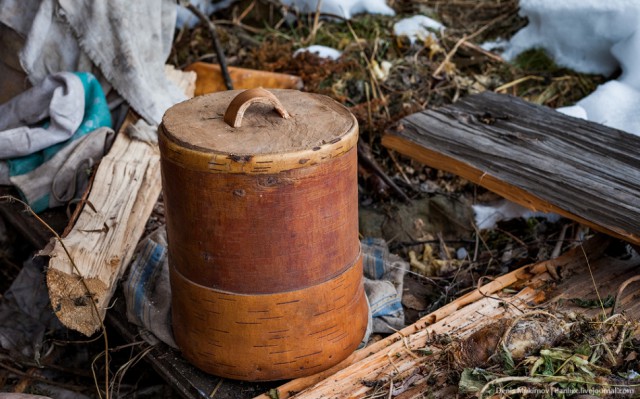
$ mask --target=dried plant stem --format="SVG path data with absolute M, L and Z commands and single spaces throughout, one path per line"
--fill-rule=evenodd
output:
M 505 63 L 506 61 L 500 56 L 490 51 L 488 51 L 477 45 L 467 41 L 466 41 L 462 43 L 462 46 L 470 49 L 480 53 L 496 62 Z
M 229 74 L 226 59 L 217 32 L 215 24 L 194 5 L 189 2 L 182 4 L 190 11 L 208 28 L 213 42 L 215 51 L 220 65 L 221 73 L 227 90 L 233 90 L 233 84 Z
M 397 159 L 393 151 L 389 150 L 388 152 L 389 156 L 393 163 L 395 167 L 399 172 L 405 181 L 408 185 L 412 186 L 412 184 L 410 180 L 402 168 Z
M 625 290 L 627 286 L 634 282 L 639 281 L 640 281 L 640 275 L 636 275 L 624 281 L 620 286 L 617 291 L 613 307 L 612 308 L 611 315 L 615 315 L 617 312 L 618 303 L 620 300 L 622 296 L 623 291 Z
M 318 30 L 321 25 L 321 24 L 319 20 L 321 12 L 320 12 L 323 0 L 318 0 L 314 16 L 313 24 L 309 37 L 307 38 L 307 42 L 310 43 L 314 41 L 316 37 Z
M 528 75 L 507 83 L 500 86 L 493 91 L 497 92 L 501 92 L 505 91 L 510 88 L 516 86 L 521 83 L 523 83 L 529 80 L 544 81 L 544 78 L 539 76 L 529 75 Z
M 580 243 L 580 247 L 584 255 L 587 266 L 594 288 L 594 290 L 598 299 L 598 301 L 601 307 L 603 316 L 603 319 L 606 319 L 606 313 L 602 299 L 598 289 L 598 285 L 595 280 L 588 257 L 583 245 L 581 244 Z
M 87 285 L 81 273 L 63 240 L 57 232 L 37 214 L 33 210 L 27 203 L 11 195 L 6 195 L 4 196 L 0 196 L 0 201 L 15 202 L 22 204 L 29 213 L 42 225 L 51 233 L 60 244 L 68 258 L 73 268 L 86 292 L 87 296 L 100 325 L 101 334 L 104 338 L 105 352 L 105 373 L 104 377 L 105 383 L 105 399 L 110 399 L 109 388 L 109 356 L 108 352 L 109 346 L 108 338 L 105 326 L 100 316 L 99 311 L 95 302 L 92 298 L 92 294 Z M 96 377 L 94 373 L 94 380 L 99 398 L 103 397 L 98 384 Z
M 129 360 L 118 369 L 114 375 L 112 384 L 115 386 L 111 387 L 111 392 L 115 393 L 114 397 L 121 397 L 119 391 L 122 380 L 127 370 L 136 364 L 146 356 L 153 348 L 153 346 L 149 346 L 140 352 Z M 116 386 L 116 382 L 119 384 Z
M 209 398 L 214 398 L 217 393 L 217 392 L 224 381 L 224 379 L 220 378 L 220 379 L 212 391 L 209 396 Z
M 452 50 L 447 53 L 444 60 L 440 64 L 437 68 L 432 75 L 434 78 L 438 78 L 440 74 L 446 65 L 451 62 L 452 57 L 454 56 L 459 48 L 464 43 L 474 38 L 480 34 L 499 21 L 505 18 L 505 14 L 494 19 L 473 33 L 469 35 L 463 35 L 463 37 L 457 41 Z
M 560 255 L 562 247 L 563 244 L 565 239 L 567 230 L 570 225 L 571 224 L 564 224 L 561 229 L 558 240 L 551 254 L 550 259 L 554 259 L 558 257 Z
M 87 388 L 86 387 L 77 385 L 63 383 L 53 380 L 49 378 L 42 377 L 31 373 L 27 373 L 22 371 L 0 362 L 0 368 L 5 370 L 20 377 L 45 383 L 54 386 L 74 391 L 81 391 Z

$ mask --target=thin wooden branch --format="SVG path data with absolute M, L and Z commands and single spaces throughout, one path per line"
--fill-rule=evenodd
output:
M 221 68 L 222 74 L 227 90 L 233 90 L 233 84 L 229 73 L 225 56 L 217 32 L 215 24 L 193 4 L 187 1 L 185 4 L 186 8 L 199 18 L 200 21 L 207 26 L 211 36 L 218 62 Z

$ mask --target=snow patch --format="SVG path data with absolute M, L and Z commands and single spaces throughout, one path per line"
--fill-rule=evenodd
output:
M 586 119 L 614 128 L 622 130 L 640 136 L 640 91 L 632 86 L 623 82 L 622 80 L 613 80 L 600 85 L 593 93 L 579 101 L 576 105 L 582 107 L 586 114 Z
M 340 51 L 330 47 L 319 45 L 314 45 L 307 47 L 298 49 L 294 53 L 294 57 L 298 55 L 303 52 L 308 52 L 317 54 L 320 57 L 329 59 L 333 60 L 337 60 L 342 54 Z
M 503 56 L 507 59 L 513 59 L 523 51 L 533 48 L 544 48 L 557 64 L 585 73 L 595 73 L 608 76 L 621 69 L 623 74 L 616 80 L 610 81 L 598 87 L 596 91 L 578 102 L 574 107 L 562 107 L 559 111 L 572 116 L 581 117 L 640 136 L 640 51 L 640 2 L 636 0 L 567 0 L 563 1 L 551 0 L 520 0 L 520 14 L 529 19 L 529 24 L 514 36 Z
M 473 205 L 473 209 L 475 214 L 475 223 L 479 229 L 491 229 L 495 227 L 497 223 L 504 220 L 508 220 L 520 217 L 526 218 L 537 217 L 543 217 L 551 222 L 555 222 L 559 220 L 560 216 L 552 213 L 534 212 L 518 204 L 503 199 L 498 205 Z
M 509 45 L 509 41 L 504 39 L 496 39 L 498 40 L 491 41 L 487 41 L 481 44 L 480 47 L 485 50 L 488 51 L 496 51 L 503 52 Z
M 569 116 L 577 118 L 586 120 L 588 119 L 586 110 L 582 107 L 579 105 L 573 105 L 575 106 L 570 106 L 558 108 L 556 109 L 557 111 Z
M 407 36 L 413 45 L 417 40 L 424 41 L 429 37 L 435 40 L 435 35 L 430 31 L 440 31 L 445 29 L 444 25 L 437 21 L 424 15 L 417 15 L 403 19 L 395 23 L 393 27 L 394 36 Z
M 320 6 L 320 12 L 324 14 L 329 14 L 338 16 L 347 19 L 351 19 L 355 14 L 364 13 L 390 15 L 395 15 L 394 10 L 387 5 L 385 0 L 323 0 Z M 295 9 L 302 13 L 315 13 L 318 5 L 318 0 L 282 0 L 282 3 Z
M 520 15 L 529 18 L 529 24 L 514 35 L 510 42 L 510 48 L 502 55 L 507 59 L 512 59 L 524 51 L 533 48 L 544 48 L 558 64 L 582 72 L 609 75 L 617 70 L 620 60 L 611 51 L 612 47 L 628 38 L 637 31 L 640 13 L 640 2 L 633 0 L 566 0 L 562 1 L 552 0 L 520 0 Z

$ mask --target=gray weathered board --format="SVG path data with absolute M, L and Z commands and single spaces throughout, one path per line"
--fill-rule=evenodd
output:
M 532 104 L 512 96 L 485 92 L 462 99 L 455 104 L 410 115 L 404 118 L 383 137 L 383 145 L 435 168 L 457 174 L 528 208 L 548 212 L 554 212 L 635 244 L 640 244 L 640 137 L 595 123 L 567 116 L 543 106 Z

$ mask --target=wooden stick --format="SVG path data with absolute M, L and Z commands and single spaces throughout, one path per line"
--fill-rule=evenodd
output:
M 52 307 L 56 315 L 65 326 L 89 336 L 99 329 L 118 282 L 129 263 L 136 245 L 144 230 L 145 224 L 161 191 L 159 152 L 157 147 L 144 142 L 130 139 L 123 131 L 138 118 L 131 112 L 122 126 L 110 151 L 102 160 L 97 170 L 87 202 L 90 206 L 84 206 L 74 226 L 63 239 L 78 270 L 74 269 L 60 242 L 56 240 L 45 252 L 51 257 L 46 277 Z M 97 316 L 89 301 L 94 301 L 98 310 Z M 184 82 L 191 82 L 190 86 L 194 87 L 194 79 L 188 79 Z
M 207 26 L 213 41 L 216 56 L 221 68 L 222 74 L 227 90 L 233 90 L 233 84 L 228 69 L 225 55 L 217 33 L 215 24 L 194 5 L 188 1 L 184 5 L 186 8 L 199 18 L 201 22 Z
M 393 181 L 382 169 L 377 163 L 367 152 L 362 144 L 358 142 L 357 150 L 358 148 L 358 161 L 365 166 L 369 168 L 385 182 L 403 201 L 407 202 L 411 202 L 411 198 L 399 187 Z
M 480 53 L 488 58 L 497 62 L 503 63 L 507 63 L 506 62 L 501 56 L 490 51 L 488 51 L 477 45 L 468 41 L 464 41 L 461 45 L 462 46 Z
M 53 309 L 60 321 L 68 327 L 89 336 L 100 328 L 99 318 L 103 318 L 118 281 L 128 265 L 138 240 L 142 234 L 146 221 L 161 190 L 158 150 L 140 141 L 131 140 L 121 129 L 110 151 L 101 162 L 88 200 L 95 207 L 96 212 L 85 206 L 74 227 L 64 240 L 81 274 L 77 275 L 58 241 L 49 253 L 51 258 L 47 272 L 47 284 Z M 80 277 L 84 278 L 91 293 L 89 299 L 82 285 L 78 283 Z M 88 301 L 95 301 L 100 314 L 96 316 Z M 124 129 L 135 117 L 130 114 Z

